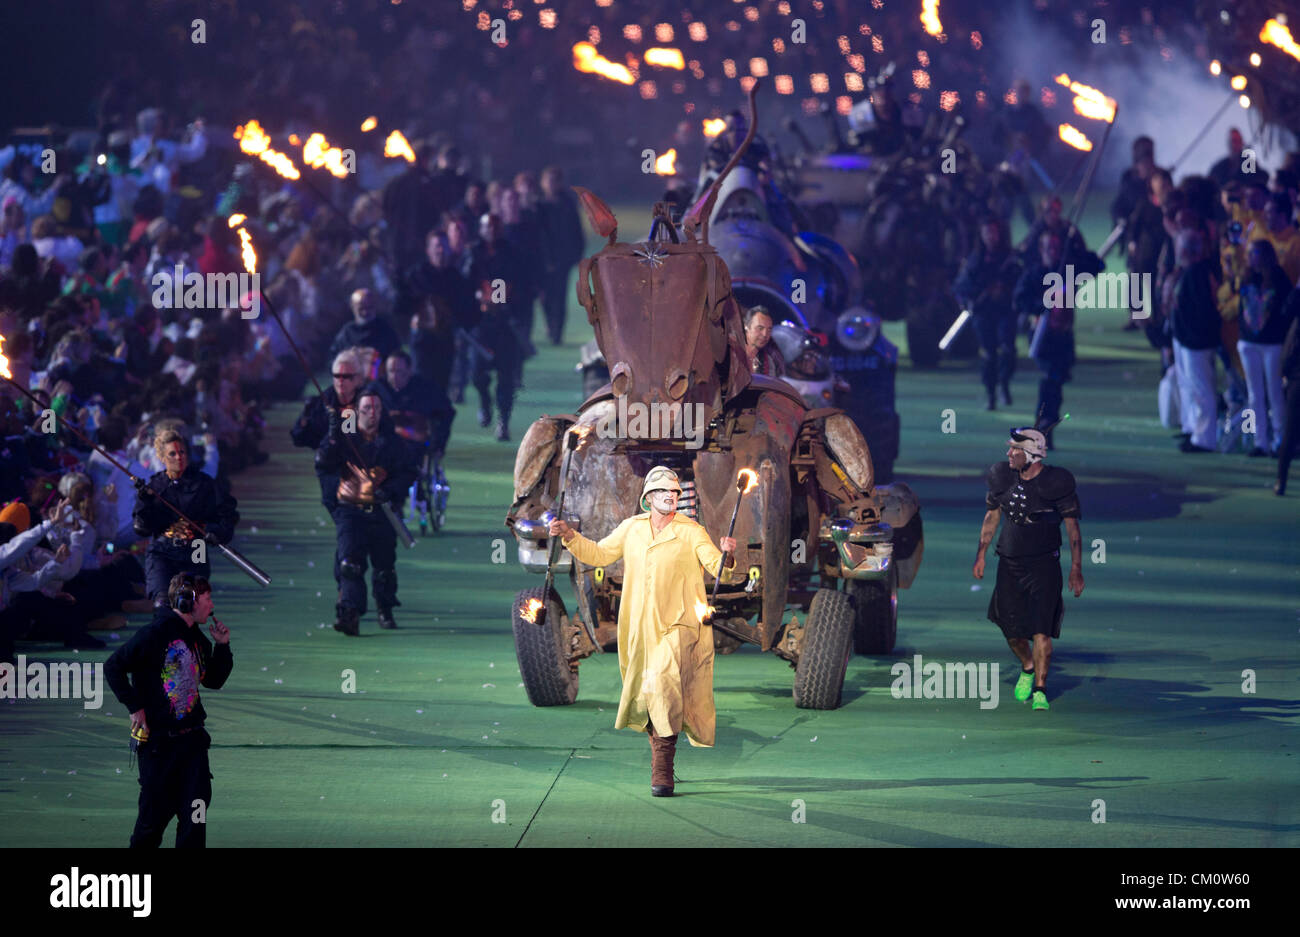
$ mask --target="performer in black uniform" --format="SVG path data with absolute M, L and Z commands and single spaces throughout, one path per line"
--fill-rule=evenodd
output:
M 346 349 L 334 357 L 331 371 L 333 384 L 321 394 L 308 400 L 290 432 L 293 445 L 316 450 L 325 439 L 332 420 L 341 419 L 344 412 L 351 414 L 356 405 L 356 394 L 367 382 L 362 363 L 354 350 Z M 322 503 L 331 514 L 336 498 L 335 494 L 339 480 L 337 474 L 322 473 L 317 469 Z
M 335 629 L 353 637 L 359 634 L 359 619 L 366 609 L 365 576 L 368 558 L 373 567 L 372 587 L 381 629 L 396 628 L 391 609 L 400 604 L 397 599 L 396 554 L 396 532 L 381 510 L 382 503 L 390 503 L 399 516 L 404 495 L 417 475 L 411 448 L 394 434 L 389 423 L 383 422 L 384 407 L 378 391 L 370 386 L 358 395 L 356 432 L 345 438 L 343 418 L 332 413 L 328 434 L 315 455 L 318 475 L 339 477 L 336 502 L 331 511 L 336 526 L 337 542 L 334 572 L 339 591 Z M 357 464 L 358 455 L 364 464 Z
M 213 797 L 208 757 L 211 739 L 205 729 L 205 711 L 200 700 L 199 686 L 220 690 L 233 670 L 228 628 L 214 618 L 210 630 L 216 649 L 198 628 L 214 611 L 210 587 L 207 579 L 180 572 L 170 582 L 165 595 L 167 606 L 156 608 L 153 620 L 110 656 L 103 666 L 107 684 L 131 715 L 132 738 L 143 736 L 138 749 L 140 791 L 137 820 L 129 843 L 133 847 L 157 847 L 172 816 L 177 817 L 176 847 L 204 847 L 206 838 L 206 813 Z
M 1081 532 L 1079 526 L 1081 511 L 1073 475 L 1064 468 L 1045 465 L 1046 437 L 1038 429 L 1012 429 L 1006 462 L 992 465 L 987 474 L 987 512 L 983 521 L 973 573 L 978 580 L 984 577 L 985 554 L 1004 511 L 1007 516 L 996 548 L 1000 558 L 995 589 L 988 608 L 988 618 L 1000 627 L 1023 667 L 1014 694 L 1023 703 L 1032 693 L 1034 710 L 1049 710 L 1045 687 L 1054 638 L 1059 638 L 1064 609 L 1059 552 L 1061 543 L 1060 526 L 1063 520 L 1070 539 L 1071 563 L 1068 584 L 1076 598 L 1083 592 Z
M 190 462 L 188 444 L 176 429 L 165 429 L 154 438 L 154 449 L 167 467 L 138 485 L 138 495 L 133 515 L 133 528 L 139 536 L 152 538 L 146 556 L 146 594 L 158 606 L 166 605 L 168 585 L 176 574 L 184 572 L 207 578 L 211 572 L 204 545 L 200 550 L 200 539 L 213 544 L 228 544 L 239 520 L 236 498 L 219 488 L 217 481 Z M 206 529 L 203 535 L 180 517 L 163 499 Z

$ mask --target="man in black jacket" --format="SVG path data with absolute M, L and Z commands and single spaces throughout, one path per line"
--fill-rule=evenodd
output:
M 538 208 L 544 233 L 545 271 L 542 286 L 542 296 L 548 334 L 552 343 L 558 346 L 562 340 L 569 296 L 568 283 L 570 270 L 582 257 L 585 244 L 584 234 L 576 202 L 572 195 L 565 189 L 562 171 L 558 166 L 549 166 L 541 175 L 542 199 L 539 203 Z
M 138 495 L 133 514 L 133 528 L 139 536 L 152 538 L 146 556 L 146 594 L 157 606 L 166 603 L 168 585 L 178 573 L 185 572 L 207 578 L 210 571 L 206 544 L 226 544 L 232 539 L 239 517 L 236 498 L 220 489 L 216 481 L 191 463 L 185 438 L 175 429 L 165 429 L 155 437 L 154 448 L 166 468 L 138 484 Z M 174 507 L 205 529 L 197 529 L 180 517 Z
M 381 361 L 400 346 L 401 342 L 391 324 L 378 316 L 378 300 L 371 290 L 363 288 L 353 291 L 350 300 L 354 321 L 346 324 L 339 330 L 329 349 L 329 355 L 332 359 L 345 349 L 358 346 L 373 348 L 378 351 Z
M 349 349 L 335 355 L 332 366 L 332 386 L 306 403 L 301 414 L 290 430 L 294 446 L 317 449 L 325 439 L 332 421 L 344 419 L 343 413 L 355 410 L 357 392 L 365 386 L 367 378 L 356 353 Z M 322 503 L 332 514 L 339 479 L 337 473 L 323 472 L 317 467 Z
M 1016 366 L 1016 316 L 1012 304 L 1013 292 L 1021 272 L 1018 256 L 1010 251 L 1005 222 L 993 215 L 981 220 L 980 229 L 981 242 L 964 263 L 954 284 L 954 292 L 965 308 L 971 312 L 980 345 L 981 377 L 985 390 L 988 411 L 996 408 L 996 392 L 1000 387 L 1003 404 L 1011 405 L 1010 381 Z
M 220 690 L 233 670 L 228 628 L 215 619 L 209 629 L 216 649 L 196 626 L 206 622 L 214 609 L 208 579 L 181 572 L 171 579 L 167 591 L 168 606 L 156 609 L 153 620 L 110 656 L 104 665 L 106 682 L 131 715 L 132 739 L 136 741 L 141 787 L 136 821 L 129 846 L 157 848 L 172 817 L 177 817 L 176 847 L 204 847 L 206 840 L 206 817 L 212 794 L 208 755 L 211 739 L 204 727 L 206 715 L 199 696 L 199 686 Z
M 358 394 L 356 433 L 345 433 L 346 425 L 336 416 L 331 416 L 329 432 L 315 455 L 318 474 L 332 474 L 339 479 L 332 515 L 336 525 L 337 541 L 334 569 L 338 592 L 336 630 L 351 636 L 359 635 L 359 619 L 366 609 L 365 576 L 368 558 L 373 567 L 372 587 L 381 629 L 397 628 L 391 611 L 397 604 L 396 533 L 381 509 L 388 502 L 399 517 L 404 496 L 417 474 L 411 448 L 394 434 L 390 424 L 383 422 L 384 405 L 377 389 L 370 387 Z

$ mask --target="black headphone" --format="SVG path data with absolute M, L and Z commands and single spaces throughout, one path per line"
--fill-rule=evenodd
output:
M 173 603 L 173 608 L 183 614 L 193 613 L 197 598 L 195 588 L 196 577 L 190 574 L 183 574 L 180 587 L 177 591 Z

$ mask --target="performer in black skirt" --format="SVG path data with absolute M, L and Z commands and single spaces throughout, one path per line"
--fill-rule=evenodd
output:
M 978 580 L 984 577 L 985 554 L 1004 512 L 1006 516 L 995 552 L 1000 556 L 995 589 L 988 608 L 988 619 L 999 625 L 1022 666 L 1014 697 L 1024 703 L 1032 695 L 1034 711 L 1050 709 L 1046 694 L 1046 680 L 1052 649 L 1052 639 L 1059 637 L 1064 610 L 1059 550 L 1061 544 L 1060 527 L 1063 520 L 1070 540 L 1071 562 L 1068 584 L 1076 598 L 1083 592 L 1081 532 L 1079 526 L 1081 511 L 1074 478 L 1068 470 L 1043 463 L 1047 451 L 1045 434 L 1032 428 L 1011 429 L 1006 462 L 993 464 L 987 472 L 987 512 L 983 521 L 973 573 Z

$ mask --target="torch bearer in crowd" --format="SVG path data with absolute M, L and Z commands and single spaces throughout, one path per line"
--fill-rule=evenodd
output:
M 144 485 L 144 480 L 134 475 L 111 454 L 91 440 L 76 424 L 64 417 L 60 423 L 88 446 L 99 453 L 113 465 L 130 478 L 137 487 Z M 271 578 L 235 549 L 219 543 L 215 545 L 227 558 L 261 586 L 268 586 Z M 44 406 L 37 397 L 12 379 L 12 374 L 8 366 L 8 359 L 2 353 L 4 337 L 0 335 L 0 377 L 40 408 Z M 205 531 L 204 525 L 193 520 L 163 496 L 154 492 L 159 501 L 171 510 L 182 520 L 202 535 Z

